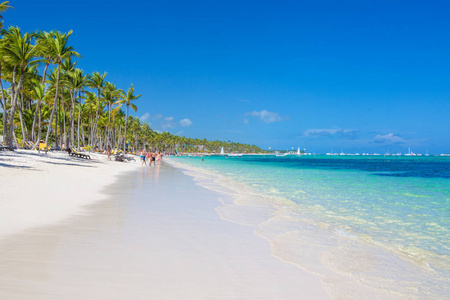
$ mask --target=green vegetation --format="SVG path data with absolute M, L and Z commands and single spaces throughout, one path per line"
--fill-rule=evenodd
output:
M 72 147 L 89 149 L 120 148 L 124 150 L 133 151 L 143 148 L 174 152 L 219 152 L 222 147 L 228 152 L 262 152 L 259 147 L 229 142 L 211 141 L 187 138 L 173 135 L 167 132 L 159 133 L 151 129 L 147 123 L 141 123 L 138 118 L 129 115 L 129 108 L 137 112 L 136 102 L 141 96 L 136 94 L 132 83 L 126 92 L 106 80 L 107 74 L 95 72 L 90 75 L 76 67 L 77 62 L 72 60 L 82 56 L 68 43 L 73 31 L 62 33 L 57 31 L 25 33 L 18 27 L 11 26 L 6 30 L 2 28 L 0 43 L 0 61 L 1 123 L 0 128 L 7 146 L 11 148 L 33 145 L 29 141 L 37 145 L 42 141 L 56 148 L 65 148 Z M 0 14 L 10 8 L 8 0 L 0 4 Z

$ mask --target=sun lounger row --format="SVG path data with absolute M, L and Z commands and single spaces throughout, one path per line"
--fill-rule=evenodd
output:
M 73 148 L 71 148 L 69 153 L 72 157 L 73 156 L 86 159 L 91 159 L 90 155 L 89 155 L 82 153 L 81 153 L 77 151 Z

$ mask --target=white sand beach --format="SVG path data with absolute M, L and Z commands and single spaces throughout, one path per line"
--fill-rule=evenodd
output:
M 139 163 L 106 162 L 104 156 L 96 155 L 89 161 L 69 157 L 65 154 L 40 154 L 30 151 L 0 152 L 0 299 L 330 299 L 318 277 L 273 257 L 268 242 L 255 235 L 251 228 L 223 220 L 215 210 L 220 204 L 219 195 L 195 184 L 193 179 L 174 167 L 164 164 L 157 167 L 141 167 Z
M 121 172 L 133 170 L 140 165 L 132 162 L 124 163 L 107 160 L 105 155 L 91 154 L 92 161 L 70 156 L 65 152 L 42 152 L 27 150 L 18 150 L 13 152 L 8 151 L 0 152 L 0 238 L 37 226 L 53 224 L 75 214 L 80 214 L 85 206 L 106 198 L 102 190 L 106 186 L 112 184 Z

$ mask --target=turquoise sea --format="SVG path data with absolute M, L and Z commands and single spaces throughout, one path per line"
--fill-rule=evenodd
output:
M 330 294 L 344 298 L 356 298 L 371 293 L 385 299 L 446 299 L 450 293 L 450 238 L 449 233 L 450 211 L 450 157 L 346 156 L 260 156 L 226 157 L 177 157 L 169 160 L 185 169 L 194 176 L 199 184 L 222 193 L 222 206 L 216 209 L 223 219 L 253 227 L 256 233 L 270 243 L 273 255 L 286 262 L 294 264 L 307 271 L 322 276 Z

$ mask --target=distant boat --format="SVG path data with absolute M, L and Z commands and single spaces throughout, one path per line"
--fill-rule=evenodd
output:
M 300 156 L 301 154 L 301 152 L 299 147 L 298 146 L 297 155 Z
M 224 148 L 222 146 L 220 154 L 222 155 L 226 154 L 224 152 Z
M 408 153 L 404 154 L 406 156 L 413 156 L 414 155 L 413 151 L 412 153 L 410 147 L 408 147 Z
M 232 157 L 241 157 L 244 155 L 242 154 L 227 154 L 227 156 Z
M 276 153 L 277 158 L 278 157 L 281 157 L 289 155 L 289 153 L 279 154 L 281 153 Z

